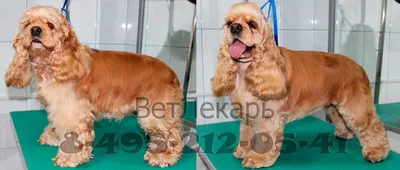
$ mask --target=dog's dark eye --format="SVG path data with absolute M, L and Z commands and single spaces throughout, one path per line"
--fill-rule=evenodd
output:
M 231 26 L 233 22 L 228 22 L 226 24 L 229 28 L 230 24 Z
M 250 27 L 254 29 L 256 29 L 256 23 L 253 21 L 249 21 L 251 22 L 247 22 L 247 23 L 249 26 Z
M 47 23 L 48 27 L 53 30 L 54 28 L 54 24 L 50 23 Z

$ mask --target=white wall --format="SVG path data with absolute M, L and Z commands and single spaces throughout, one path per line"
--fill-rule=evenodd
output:
M 182 87 L 184 82 L 184 77 L 188 55 L 190 36 L 192 28 L 193 18 L 195 6 L 186 0 L 147 0 L 146 4 L 145 27 L 143 53 L 161 58 L 165 62 L 171 66 L 173 70 L 177 73 Z M 189 89 L 195 90 L 196 83 L 195 80 L 195 70 L 196 64 L 192 64 L 192 75 Z
M 336 46 L 335 44 L 336 52 L 350 56 L 365 68 L 371 82 L 375 82 L 375 77 L 380 26 L 381 1 L 371 0 L 339 0 L 339 5 L 341 10 L 337 10 L 337 19 Z M 398 66 L 400 63 L 400 40 L 400 5 L 392 0 L 388 0 L 387 19 L 385 34 L 384 53 L 383 62 L 381 92 L 380 99 L 380 103 L 391 103 L 400 101 L 400 69 Z
M 95 48 L 106 50 L 118 50 L 136 52 L 136 42 L 139 0 L 71 0 L 70 5 L 70 12 L 71 22 L 78 37 L 81 42 Z M 168 64 L 178 75 L 183 87 L 183 82 L 186 64 L 194 6 L 185 0 L 147 0 L 146 2 L 143 47 L 142 53 L 159 58 Z M 43 109 L 35 97 L 35 87 L 28 87 L 24 89 L 5 88 L 4 75 L 11 61 L 15 51 L 12 47 L 12 41 L 18 30 L 18 21 L 22 15 L 25 9 L 37 5 L 49 5 L 58 8 L 62 7 L 64 0 L 0 0 L 0 22 L 1 20 L 0 36 L 0 114 L 8 114 L 9 111 Z M 195 77 L 191 83 L 190 89 L 195 89 Z M 169 18 L 173 11 L 173 17 Z M 195 76 L 195 71 L 193 71 L 193 76 Z
M 378 46 L 381 3 L 377 0 L 338 0 L 338 4 L 344 12 L 344 16 L 337 8 L 337 24 L 335 52 L 351 56 L 354 59 L 366 69 L 372 85 L 375 79 L 375 71 L 377 54 L 375 50 Z M 216 98 L 212 96 L 211 89 L 210 78 L 214 76 L 219 48 L 223 32 L 222 27 L 225 12 L 229 6 L 235 3 L 242 2 L 244 0 L 201 0 L 198 4 L 197 9 L 198 13 L 197 48 L 197 92 L 205 96 L 198 97 L 198 124 L 206 124 L 234 120 L 231 118 L 227 118 L 223 116 L 206 119 L 201 115 L 201 104 L 205 102 L 210 102 L 215 104 L 217 102 L 229 102 L 229 98 Z M 328 32 L 329 0 L 276 0 L 277 6 L 277 12 L 279 23 L 278 27 L 279 31 L 279 42 L 281 46 L 296 50 L 310 50 L 327 51 L 328 37 Z M 400 67 L 395 67 L 400 64 L 400 23 L 400 4 L 392 2 L 394 0 L 388 0 L 388 14 L 382 77 L 383 80 L 380 99 L 380 103 L 396 102 L 400 101 Z M 343 15 L 354 28 L 341 23 L 343 19 Z M 250 0 L 250 2 L 255 2 L 261 6 L 267 0 Z M 214 114 L 211 111 L 203 113 L 207 116 Z M 265 8 L 263 13 L 267 13 L 268 8 Z M 230 106 L 225 110 L 230 110 Z

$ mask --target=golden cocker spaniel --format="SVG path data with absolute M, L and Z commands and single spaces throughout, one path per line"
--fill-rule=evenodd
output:
M 90 48 L 81 44 L 71 26 L 59 10 L 53 7 L 37 6 L 27 9 L 20 20 L 20 30 L 13 43 L 15 50 L 15 55 L 5 76 L 6 85 L 10 87 L 23 88 L 29 85 L 31 81 L 31 77 L 35 77 L 40 101 L 45 107 L 48 113 L 49 124 L 39 139 L 39 143 L 55 146 L 60 146 L 65 134 L 73 132 L 78 135 L 78 139 L 82 144 L 77 146 L 81 151 L 73 154 L 65 153 L 60 147 L 57 154 L 53 160 L 56 165 L 63 167 L 75 167 L 80 164 L 88 162 L 92 157 L 94 134 L 93 122 L 103 117 L 121 119 L 131 111 L 138 111 L 137 117 L 141 126 L 150 137 L 149 147 L 143 158 L 151 165 L 165 167 L 174 165 L 181 157 L 183 148 L 182 135 L 182 92 L 179 81 L 175 72 L 159 59 L 153 57 L 125 52 L 107 51 L 94 51 Z
M 322 52 L 310 51 L 293 51 L 276 45 L 271 28 L 268 24 L 262 12 L 255 3 L 240 3 L 232 6 L 228 9 L 225 20 L 225 30 L 219 53 L 216 73 L 212 79 L 212 91 L 217 96 L 230 96 L 231 103 L 242 119 L 240 127 L 240 141 L 246 141 L 250 142 L 255 134 L 266 133 L 272 138 L 262 137 L 252 147 L 238 145 L 233 156 L 243 159 L 242 163 L 244 167 L 253 168 L 268 167 L 273 165 L 279 156 L 282 143 L 285 124 L 308 115 L 315 110 L 324 108 L 336 126 L 335 135 L 340 138 L 349 139 L 356 135 L 359 139 L 362 146 L 362 154 L 367 161 L 378 162 L 386 158 L 389 152 L 389 146 L 386 132 L 382 123 L 376 113 L 372 98 L 368 77 L 362 67 L 346 56 Z M 264 113 L 254 107 L 243 109 L 250 103 L 255 103 L 264 109 L 274 111 Z

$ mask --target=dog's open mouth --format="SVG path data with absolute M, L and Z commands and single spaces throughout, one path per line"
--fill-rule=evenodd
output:
M 40 39 L 38 38 L 33 38 L 31 42 L 31 48 L 34 49 L 40 49 L 44 47 L 44 45 Z
M 42 43 L 38 38 L 34 38 L 31 42 L 32 43 L 38 43 L 42 44 Z
M 235 39 L 231 45 L 230 44 L 229 51 L 232 58 L 237 60 L 240 59 L 243 54 L 247 52 L 251 52 L 252 48 L 253 50 L 254 45 L 249 47 L 250 46 L 247 46 L 242 42 L 238 39 Z

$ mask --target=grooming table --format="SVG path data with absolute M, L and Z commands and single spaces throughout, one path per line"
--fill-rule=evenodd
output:
M 162 168 L 149 166 L 143 157 L 147 148 L 148 139 L 145 136 L 136 119 L 134 116 L 127 116 L 120 122 L 113 120 L 105 120 L 105 119 L 95 123 L 95 135 L 94 150 L 93 152 L 94 158 L 88 163 L 80 165 L 73 169 L 98 170 L 121 169 L 127 170 L 148 169 L 160 169 Z M 40 145 L 37 141 L 42 132 L 44 127 L 48 124 L 47 113 L 43 110 L 33 111 L 11 112 L 11 117 L 15 128 L 17 141 L 19 142 L 22 160 L 25 161 L 25 168 L 32 170 L 50 170 L 57 169 L 62 170 L 66 168 L 55 167 L 52 160 L 56 155 L 57 151 L 57 147 Z M 180 160 L 176 165 L 166 168 L 171 170 L 178 169 L 196 169 L 196 153 L 191 149 L 185 146 L 184 154 Z M 129 147 L 122 144 L 123 139 L 120 137 L 129 132 L 141 135 L 137 139 L 143 139 L 143 145 L 136 151 L 132 153 L 125 152 L 124 149 L 129 150 L 135 150 L 136 146 Z M 120 141 L 114 144 L 106 140 L 104 141 L 103 146 L 99 144 L 105 133 L 116 133 L 116 139 Z M 106 153 L 108 148 L 113 146 L 115 144 L 115 153 Z M 125 139 L 125 143 L 129 142 L 129 140 Z
M 336 169 L 370 169 L 383 170 L 399 169 L 400 155 L 396 153 L 391 152 L 387 159 L 379 163 L 369 163 L 365 161 L 362 155 L 358 139 L 354 138 L 350 140 L 343 140 L 337 139 L 334 135 L 334 126 L 330 124 L 311 116 L 287 124 L 285 130 L 285 140 L 282 147 L 287 153 L 281 154 L 276 163 L 268 169 L 275 170 L 286 170 L 290 169 L 307 170 Z M 233 155 L 233 151 L 239 140 L 239 121 L 231 122 L 203 125 L 197 126 L 197 132 L 199 136 L 199 143 L 203 152 L 205 152 L 206 157 L 202 159 L 209 159 L 204 162 L 212 162 L 212 165 L 207 165 L 213 169 L 232 169 L 230 170 L 243 169 L 240 159 L 236 159 Z M 205 138 L 210 139 L 211 132 L 215 132 L 213 140 L 210 140 L 206 146 Z M 295 134 L 295 140 L 292 140 L 288 134 Z M 328 153 L 321 153 L 324 147 Z M 342 147 L 344 142 L 346 142 L 346 147 Z M 324 134 L 318 138 L 319 134 Z M 317 141 L 314 145 L 312 141 Z M 293 146 L 294 142 L 298 145 Z M 344 149 L 347 153 L 343 153 Z M 327 142 L 322 142 L 323 139 Z
M 396 133 L 399 134 L 400 134 L 400 103 L 391 103 L 387 104 L 380 104 L 376 106 L 377 113 L 384 124 L 386 129 Z

